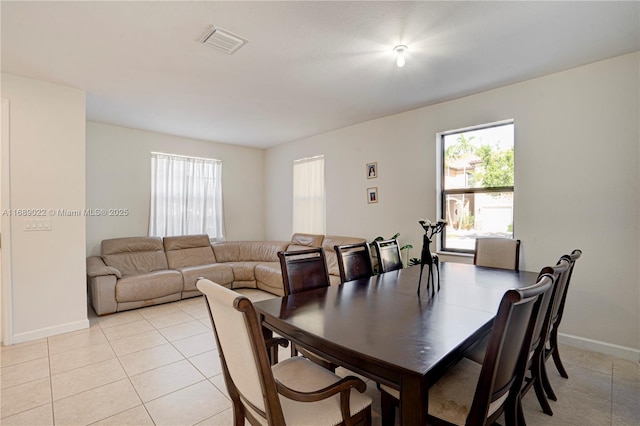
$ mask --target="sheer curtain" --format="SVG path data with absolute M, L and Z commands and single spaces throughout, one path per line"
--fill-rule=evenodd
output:
M 324 171 L 324 156 L 315 156 L 317 157 L 306 158 L 294 161 L 293 174 L 293 233 L 297 232 L 319 234 L 325 234 L 326 226 L 326 211 Z
M 207 234 L 214 241 L 222 241 L 224 237 L 224 227 L 221 178 L 222 162 L 218 160 L 180 156 L 160 153 L 152 153 L 151 164 L 151 194 L 149 235 L 161 237 L 178 235 Z

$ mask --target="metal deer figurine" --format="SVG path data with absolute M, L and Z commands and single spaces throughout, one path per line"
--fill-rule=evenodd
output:
M 430 243 L 431 245 L 433 235 L 442 232 L 447 222 L 441 219 L 434 223 L 433 223 L 428 220 L 420 220 L 419 223 L 426 233 L 423 236 L 423 245 L 421 255 L 421 266 L 417 293 L 420 297 L 421 282 L 424 265 L 428 265 L 427 292 L 431 284 L 431 296 L 435 295 L 435 276 L 433 268 L 434 266 L 438 275 L 438 292 L 440 289 L 440 283 L 439 260 L 437 254 L 432 254 L 430 250 Z

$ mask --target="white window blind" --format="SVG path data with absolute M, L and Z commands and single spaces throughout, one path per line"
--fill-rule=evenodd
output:
M 325 234 L 326 226 L 326 207 L 325 192 L 324 169 L 324 156 L 315 156 L 317 157 L 306 158 L 294 161 L 293 170 L 293 232 L 309 233 L 316 234 Z
M 222 193 L 221 176 L 222 164 L 221 160 L 180 156 L 161 153 L 152 153 L 151 160 L 151 197 L 149 231 L 149 235 L 161 237 L 179 235 L 208 234 L 213 241 L 224 241 L 224 227 Z

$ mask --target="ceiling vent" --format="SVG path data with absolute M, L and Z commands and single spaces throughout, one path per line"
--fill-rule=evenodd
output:
M 207 46 L 211 47 L 228 54 L 233 54 L 240 48 L 246 44 L 249 40 L 223 29 L 212 26 L 200 40 L 200 42 Z

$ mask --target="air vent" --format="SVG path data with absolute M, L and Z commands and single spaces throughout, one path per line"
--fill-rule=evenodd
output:
M 220 28 L 212 27 L 200 40 L 200 42 L 207 46 L 211 47 L 228 54 L 233 54 L 240 48 L 246 44 L 248 40 L 242 37 Z

